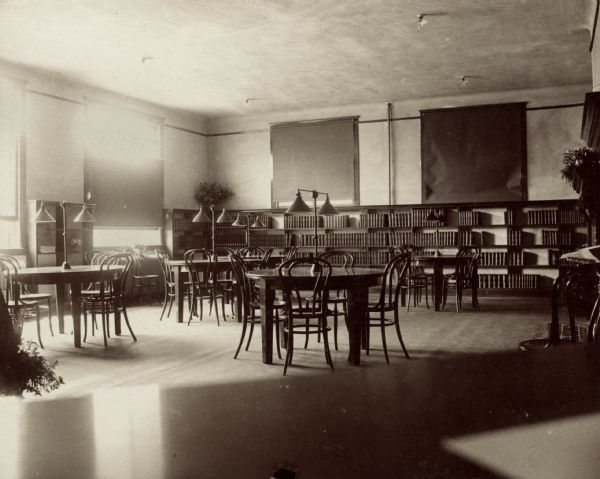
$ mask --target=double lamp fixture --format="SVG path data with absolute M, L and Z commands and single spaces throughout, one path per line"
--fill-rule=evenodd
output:
M 67 252 L 67 207 L 71 204 L 82 206 L 81 210 L 73 220 L 74 223 L 94 223 L 95 219 L 88 208 L 96 205 L 83 203 L 69 203 L 65 201 L 59 201 L 58 204 L 62 210 L 62 225 L 63 247 L 64 260 L 61 267 L 66 270 L 71 269 L 71 265 L 68 261 Z M 33 220 L 35 223 L 55 223 L 56 219 L 50 214 L 45 205 L 44 201 L 41 201 L 40 206 Z

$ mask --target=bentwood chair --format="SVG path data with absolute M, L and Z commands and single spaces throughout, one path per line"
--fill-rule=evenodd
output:
M 401 333 L 399 321 L 399 296 L 404 278 L 405 279 L 409 266 L 410 260 L 410 256 L 406 254 L 392 257 L 386 265 L 383 273 L 381 286 L 379 292 L 377 301 L 369 304 L 367 310 L 367 320 L 365 325 L 366 343 L 367 347 L 366 352 L 368 356 L 370 349 L 369 343 L 370 337 L 370 329 L 375 328 L 380 329 L 382 338 L 382 344 L 386 361 L 389 365 L 389 360 L 386 337 L 386 327 L 394 326 L 401 346 L 406 357 L 409 358 L 409 354 L 405 346 Z M 392 313 L 392 318 L 386 317 L 386 313 Z
M 204 298 L 208 296 L 209 304 L 209 314 L 211 314 L 214 305 L 218 325 L 220 325 L 217 301 L 220 297 L 223 317 L 225 317 L 224 295 L 222 283 L 216 280 L 214 269 L 214 264 L 216 256 L 210 251 L 206 249 L 193 249 L 184 252 L 184 260 L 189 273 L 191 292 L 191 296 L 190 301 L 191 305 L 188 322 L 189 326 L 194 315 L 198 316 L 201 321 L 202 319 Z M 200 310 L 198 315 L 198 307 Z
M 284 334 L 287 334 L 287 350 L 283 374 L 285 375 L 288 367 L 292 364 L 294 349 L 294 337 L 298 335 L 322 335 L 326 362 L 333 371 L 334 368 L 328 341 L 328 333 L 331 329 L 327 323 L 327 302 L 328 288 L 327 284 L 332 272 L 331 266 L 327 261 L 317 258 L 304 257 L 288 260 L 279 266 L 279 275 L 283 290 L 285 306 L 284 315 Z M 300 296 L 300 290 L 306 290 L 306 286 L 310 286 L 311 296 L 315 300 L 307 302 L 297 300 Z M 314 267 L 316 272 L 307 279 L 307 273 Z M 299 285 L 300 280 L 305 284 Z
M 338 317 L 341 316 L 345 318 L 347 317 L 347 295 L 346 290 L 339 290 L 335 291 L 331 291 L 328 300 L 328 306 L 333 309 L 329 311 L 333 317 L 334 346 L 336 351 L 338 350 Z M 355 259 L 353 253 L 342 251 L 333 251 L 333 250 L 321 254 L 319 258 L 329 262 L 333 266 L 343 267 L 345 269 L 354 267 Z
M 132 294 L 137 296 L 138 304 L 142 302 L 144 295 L 151 304 L 153 302 L 153 298 L 158 290 L 159 278 L 159 274 L 149 273 L 146 270 L 149 262 L 148 258 L 144 257 L 134 249 L 131 248 L 126 251 L 132 255 L 133 261 L 131 278 L 132 280 Z
M 175 284 L 175 278 L 174 273 L 167 263 L 169 256 L 165 251 L 158 249 L 155 252 L 159 261 L 163 275 L 164 285 L 164 303 L 160 318 L 160 321 L 162 321 L 168 303 L 167 319 L 170 315 L 173 303 L 176 297 Z
M 17 327 L 16 331 L 19 337 L 22 329 L 23 322 L 27 319 L 34 318 L 36 321 L 36 327 L 39 346 L 44 349 L 44 346 L 41 338 L 40 309 L 39 300 L 46 300 L 43 294 L 39 297 L 34 293 L 29 293 L 25 288 L 15 281 L 15 275 L 19 267 L 18 262 L 13 258 L 7 255 L 0 255 L 0 281 L 3 285 L 5 299 L 14 325 Z M 48 308 L 48 314 L 51 334 L 54 335 L 52 330 L 50 302 Z
M 471 289 L 472 293 L 478 286 L 473 280 L 474 273 L 481 255 L 481 248 L 472 246 L 466 246 L 460 248 L 457 254 L 458 260 L 454 272 L 450 274 L 444 275 L 443 290 L 443 297 L 442 308 L 445 307 L 449 289 L 455 289 L 456 295 L 456 311 L 460 312 L 462 305 L 462 300 L 464 289 Z
M 411 297 L 415 308 L 424 295 L 427 309 L 429 309 L 429 294 L 431 294 L 432 303 L 434 302 L 433 291 L 433 274 L 425 272 L 423 268 L 414 257 L 419 256 L 424 254 L 423 249 L 415 246 L 406 246 L 405 249 L 410 255 L 410 260 L 408 272 L 406 278 L 406 282 L 408 286 L 407 311 L 410 310 L 411 302 Z
M 261 320 L 257 315 L 260 310 L 260 300 L 257 291 L 251 281 L 246 275 L 248 269 L 247 265 L 240 256 L 232 253 L 229 257 L 232 267 L 232 269 L 241 293 L 241 300 L 243 305 L 242 312 L 242 331 L 240 340 L 233 359 L 237 358 L 244 342 L 248 327 L 249 326 L 248 338 L 246 344 L 245 351 L 249 349 L 255 325 L 260 324 Z M 278 301 L 274 301 L 274 323 L 276 335 L 276 343 L 278 356 L 281 360 L 280 341 L 280 318 L 279 311 L 283 309 L 285 303 Z
M 122 315 L 129 331 L 134 341 L 138 341 L 132 329 L 128 318 L 125 292 L 134 259 L 130 253 L 126 252 L 121 253 L 114 253 L 103 257 L 100 266 L 101 271 L 114 271 L 114 274 L 110 275 L 110 279 L 99 282 L 97 293 L 82 296 L 82 308 L 84 316 L 84 335 L 83 342 L 87 340 L 87 315 L 91 313 L 93 322 L 95 321 L 95 316 L 100 314 L 102 321 L 102 325 L 104 346 L 107 347 L 107 337 L 110 337 L 110 315 Z

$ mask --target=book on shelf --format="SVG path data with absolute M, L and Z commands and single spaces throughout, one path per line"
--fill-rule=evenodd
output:
M 507 244 L 511 246 L 518 246 L 522 245 L 522 239 L 523 235 L 521 230 L 509 229 L 511 230 L 508 230 L 507 240 Z
M 349 223 L 349 215 L 327 215 L 323 217 L 323 227 L 332 229 L 335 228 L 344 228 L 348 227 Z
M 537 209 L 527 211 L 527 225 L 536 225 L 553 224 L 557 224 L 558 220 L 558 209 Z
M 478 287 L 484 289 L 536 289 L 538 286 L 538 279 L 539 275 L 535 274 L 480 274 L 478 276 Z
M 411 217 L 411 212 L 395 212 L 388 215 L 389 227 L 392 228 L 408 228 L 412 226 Z
M 285 215 L 284 218 L 284 229 L 299 229 L 314 228 L 315 223 L 315 219 L 314 215 Z M 317 219 L 317 228 L 322 226 L 322 217 L 318 216 Z
M 476 226 L 480 225 L 480 212 L 478 211 L 463 210 L 459 210 L 458 217 L 459 222 L 459 226 Z
M 586 220 L 583 214 L 577 209 L 559 209 L 559 223 L 561 224 L 578 225 L 582 225 L 586 223 Z
M 412 210 L 412 222 L 413 226 L 418 227 L 430 227 L 441 226 L 445 225 L 446 221 L 446 210 L 443 208 L 416 208 Z M 427 218 L 432 211 L 442 220 L 438 221 L 428 221 Z
M 382 228 L 387 226 L 387 214 L 381 213 L 360 213 L 360 227 L 367 228 Z

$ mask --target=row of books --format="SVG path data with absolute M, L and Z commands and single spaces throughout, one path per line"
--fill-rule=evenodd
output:
M 246 246 L 246 234 L 231 234 L 221 234 L 215 238 L 215 246 L 222 246 L 231 247 Z
M 345 247 L 368 246 L 386 246 L 390 245 L 389 240 L 389 236 L 387 232 L 375 232 L 371 233 L 341 233 L 319 234 L 317 237 L 317 244 L 320 246 L 334 246 Z M 311 246 L 314 244 L 313 239 L 314 235 L 310 234 L 302 234 L 297 236 L 297 246 Z
M 514 225 L 515 223 L 515 214 L 514 210 L 510 209 L 509 209 L 504 212 L 504 221 L 506 225 Z
M 475 226 L 480 225 L 480 212 L 478 211 L 460 210 L 458 214 L 459 226 Z
M 522 231 L 518 230 L 508 230 L 507 239 L 507 244 L 510 245 L 521 245 L 522 243 Z
M 402 213 L 391 213 L 388 215 L 389 227 L 392 228 L 406 228 L 411 227 L 411 213 L 407 212 Z
M 506 265 L 515 266 L 519 266 L 523 265 L 523 252 L 510 252 L 495 251 L 491 252 L 485 252 L 481 253 L 479 264 L 481 266 L 502 266 Z
M 542 244 L 550 246 L 553 245 L 570 245 L 572 241 L 572 233 L 569 231 L 547 230 L 542 230 Z
M 432 247 L 437 245 L 442 246 L 453 246 L 457 245 L 458 237 L 458 231 L 439 231 L 437 235 L 438 237 L 436 244 L 436 233 L 412 233 L 412 240 L 411 244 L 418 246 L 430 246 Z
M 538 286 L 538 279 L 539 275 L 533 274 L 478 274 L 478 284 L 479 288 L 488 289 L 536 289 Z
M 172 220 L 173 231 L 180 231 L 195 230 L 204 229 L 204 223 L 193 223 L 191 217 L 186 216 L 182 217 L 173 217 Z
M 283 247 L 289 245 L 290 235 L 280 234 L 252 233 L 249 237 L 249 246 L 256 246 Z
M 445 209 L 435 208 L 428 208 L 424 209 L 412 209 L 412 222 L 413 226 L 417 227 L 422 226 L 441 226 L 445 224 L 446 213 Z M 434 213 L 441 219 L 438 221 L 432 221 L 427 219 L 430 213 Z
M 378 251 L 353 251 L 351 252 L 354 257 L 354 267 L 380 266 L 385 265 L 389 260 L 389 253 L 383 249 Z M 295 255 L 298 257 L 309 257 L 313 256 L 313 252 L 307 251 L 300 251 Z M 334 266 L 342 266 L 342 259 L 333 257 L 329 262 Z
M 349 226 L 349 215 L 328 215 L 323 217 L 323 228 L 344 228 Z
M 557 224 L 558 220 L 558 209 L 540 209 L 538 210 L 531 210 L 527 211 L 527 224 L 532 225 Z
M 371 213 L 367 214 L 360 214 L 360 227 L 370 228 L 374 228 L 385 227 L 387 226 L 387 220 L 386 222 L 387 215 L 378 213 Z
M 314 215 L 293 215 L 288 216 L 284 216 L 284 229 L 295 229 L 314 228 L 315 224 L 315 219 Z M 317 217 L 317 226 L 322 228 L 323 222 L 323 217 Z

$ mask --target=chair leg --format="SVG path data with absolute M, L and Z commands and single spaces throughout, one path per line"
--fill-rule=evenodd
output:
M 102 312 L 102 327 L 103 333 L 104 347 L 107 347 L 107 322 L 106 315 L 103 307 Z
M 287 371 L 288 366 L 291 365 L 292 361 L 293 349 L 293 332 L 290 330 L 288 333 L 288 337 L 287 350 L 286 357 L 284 365 L 283 375 L 285 376 Z
M 398 338 L 406 358 L 410 360 L 410 357 L 404 342 L 402 336 L 399 324 L 399 316 L 397 308 L 395 311 L 394 309 L 395 326 Z
M 307 318 L 305 325 L 306 323 L 306 333 L 305 340 L 304 349 L 307 349 L 309 338 L 309 321 Z
M 237 359 L 239 353 L 243 344 L 246 332 L 247 324 L 247 319 L 243 317 L 242 324 L 242 330 L 240 340 L 238 346 L 234 355 L 234 359 Z
M 123 306 L 122 311 L 126 324 L 131 335 L 135 342 L 137 339 L 131 327 L 130 323 L 128 319 L 127 311 L 125 306 Z
M 250 328 L 248 340 L 246 345 L 245 350 L 248 351 L 249 347 L 252 337 L 254 329 L 255 324 L 253 320 L 250 325 Z
M 40 313 L 39 307 L 36 303 L 35 307 L 36 321 L 36 325 L 38 340 L 39 344 L 42 349 L 44 349 L 43 343 L 41 337 Z
M 389 365 L 389 358 L 388 354 L 386 341 L 385 324 L 385 315 L 383 311 L 380 314 L 380 325 L 382 340 L 382 344 L 385 357 L 387 365 L 388 363 Z
M 83 315 L 84 329 L 83 342 L 86 342 L 87 336 L 87 314 L 85 306 L 85 304 L 82 308 Z
M 54 336 L 52 321 L 52 315 L 51 302 L 51 298 L 48 298 L 47 302 L 48 304 L 48 313 L 49 327 L 51 335 Z
M 338 307 L 336 302 L 334 305 L 333 332 L 334 336 L 334 347 L 337 352 L 338 350 Z
M 279 318 L 279 314 L 277 309 L 275 309 L 275 329 L 276 343 L 278 358 L 282 359 L 281 353 L 280 342 L 280 333 L 279 322 L 280 324 Z
M 332 359 L 330 351 L 328 338 L 327 323 L 325 318 L 324 320 L 320 321 L 323 332 L 323 339 L 325 355 L 326 360 L 327 364 L 329 364 L 331 369 L 334 370 L 333 360 Z
M 162 321 L 163 317 L 167 307 L 168 299 L 169 301 L 168 295 L 168 291 L 165 289 L 164 305 L 161 313 L 159 321 Z M 168 314 L 167 317 L 169 316 Z
M 429 302 L 429 287 L 428 283 L 425 283 L 424 289 L 425 287 L 425 292 L 424 296 L 425 296 L 426 305 L 427 309 L 430 309 Z

